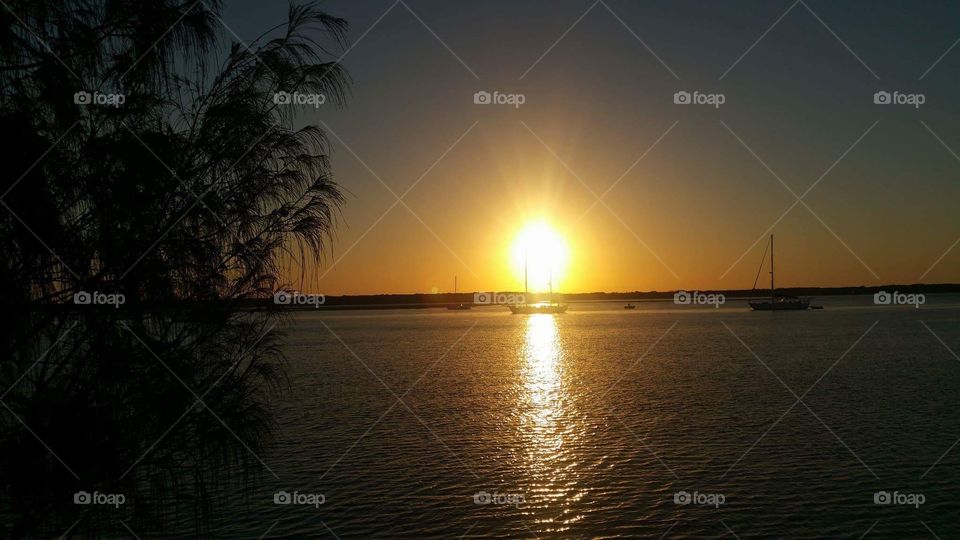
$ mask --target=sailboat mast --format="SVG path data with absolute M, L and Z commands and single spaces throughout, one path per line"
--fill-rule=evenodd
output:
M 770 240 L 770 262 L 771 268 L 770 272 L 771 282 L 771 303 L 775 302 L 775 293 L 774 270 L 774 238 L 771 233 Z
M 527 254 L 525 250 L 525 267 L 524 265 L 525 273 L 525 296 L 529 294 L 528 287 L 528 252 Z
M 457 291 L 457 276 L 455 275 L 454 292 L 455 295 Z

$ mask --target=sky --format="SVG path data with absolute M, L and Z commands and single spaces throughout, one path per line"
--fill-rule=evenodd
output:
M 461 291 L 519 290 L 524 278 L 511 254 L 516 236 L 531 222 L 547 223 L 565 243 L 568 263 L 552 277 L 557 290 L 565 292 L 749 288 L 753 283 L 770 233 L 776 236 L 777 282 L 784 286 L 830 286 L 960 282 L 960 123 L 960 45 L 960 4 L 955 2 L 689 1 L 384 1 L 333 0 L 320 4 L 325 11 L 349 20 L 352 47 L 342 60 L 353 79 L 352 96 L 343 110 L 327 106 L 305 111 L 298 122 L 324 127 L 333 143 L 334 177 L 348 193 L 335 238 L 320 267 L 305 269 L 301 289 L 330 295 L 451 291 L 455 275 Z M 226 1 L 222 22 L 247 41 L 287 16 L 285 2 Z M 478 91 L 522 96 L 523 104 L 475 104 Z M 682 90 L 710 104 L 676 104 L 674 95 Z M 911 103 L 875 104 L 877 91 Z

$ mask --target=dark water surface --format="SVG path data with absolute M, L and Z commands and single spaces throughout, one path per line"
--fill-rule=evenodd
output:
M 960 297 L 938 296 L 920 308 L 873 306 L 870 298 L 823 299 L 824 311 L 756 314 L 734 299 L 721 308 L 683 309 L 668 303 L 640 303 L 635 311 L 624 311 L 619 303 L 574 305 L 565 315 L 514 316 L 494 306 L 465 312 L 426 310 L 296 314 L 288 331 L 290 388 L 276 403 L 279 427 L 276 444 L 261 458 L 280 480 L 266 471 L 267 485 L 219 513 L 213 534 L 224 537 L 317 538 L 617 538 L 958 538 L 960 534 L 960 419 L 960 359 L 951 350 L 960 352 Z M 273 504 L 277 490 L 324 496 L 323 505 Z M 879 491 L 888 491 L 895 504 L 874 504 Z

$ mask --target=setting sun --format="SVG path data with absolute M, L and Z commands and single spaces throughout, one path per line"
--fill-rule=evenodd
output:
M 518 279 L 522 281 L 526 278 L 527 288 L 532 292 L 548 291 L 552 287 L 556 290 L 564 278 L 569 260 L 569 250 L 565 239 L 547 223 L 541 220 L 528 223 L 517 235 L 511 247 L 511 266 Z

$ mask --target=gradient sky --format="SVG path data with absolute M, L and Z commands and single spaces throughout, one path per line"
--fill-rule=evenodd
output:
M 566 292 L 751 287 L 764 249 L 765 233 L 776 221 L 778 282 L 786 287 L 960 281 L 960 245 L 946 253 L 960 236 L 960 141 L 960 45 L 931 67 L 960 37 L 958 2 L 749 2 L 501 1 L 469 2 L 405 0 L 422 22 L 400 3 L 336 0 L 323 3 L 324 9 L 351 22 L 350 39 L 359 41 L 343 60 L 354 79 L 353 96 L 343 111 L 327 107 L 305 113 L 301 121 L 330 127 L 336 180 L 349 192 L 342 222 L 324 266 L 308 270 L 303 290 L 332 294 L 448 291 L 456 274 L 462 291 L 522 289 L 522 281 L 510 268 L 510 242 L 528 220 L 544 217 L 568 240 L 571 265 L 557 287 Z M 286 17 L 285 2 L 227 1 L 223 21 L 242 38 L 249 39 Z M 719 108 L 674 105 L 677 90 L 724 93 L 727 102 Z M 473 94 L 479 90 L 525 94 L 522 107 L 474 105 Z M 874 105 L 877 90 L 925 94 L 921 108 Z M 676 122 L 672 130 L 596 205 L 596 200 Z M 384 216 L 396 199 L 376 176 L 399 196 L 430 169 L 403 200 Z M 799 196 L 820 179 L 818 184 L 783 218 L 796 199 L 785 185 Z

